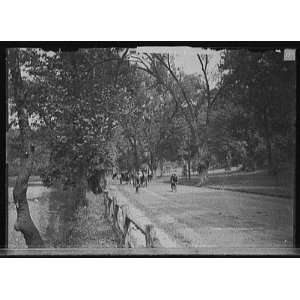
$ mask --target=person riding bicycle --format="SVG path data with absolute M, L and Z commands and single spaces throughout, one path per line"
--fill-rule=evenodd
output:
M 175 190 L 176 190 L 176 186 L 178 181 L 177 175 L 174 173 L 173 173 L 170 179 L 171 183 L 171 187 L 172 191 Z

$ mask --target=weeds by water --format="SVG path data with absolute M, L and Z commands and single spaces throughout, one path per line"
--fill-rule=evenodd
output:
M 104 217 L 104 205 L 102 196 L 96 196 L 91 193 L 87 194 L 89 206 L 75 209 L 74 204 L 74 194 L 69 191 L 63 191 L 55 189 L 46 189 L 41 186 L 30 186 L 27 193 L 28 201 L 32 218 L 42 237 L 47 247 L 52 248 L 79 248 L 83 247 L 94 248 L 113 248 L 118 246 L 118 240 L 110 224 Z M 27 248 L 23 237 L 21 233 L 14 230 L 13 226 L 16 219 L 16 210 L 12 200 L 12 190 L 9 191 L 9 231 L 8 235 L 9 241 L 9 248 Z
M 68 246 L 71 247 L 106 248 L 108 247 L 111 248 L 117 247 L 118 243 L 118 239 L 112 228 L 111 224 L 108 222 L 104 216 L 104 206 L 102 196 L 96 196 L 90 193 L 88 197 L 89 206 L 80 208 L 76 210 L 74 217 L 75 221 L 70 229 L 68 240 Z

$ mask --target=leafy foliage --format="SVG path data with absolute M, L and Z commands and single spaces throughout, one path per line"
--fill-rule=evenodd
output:
M 223 166 L 242 163 L 248 169 L 288 161 L 294 155 L 295 137 L 294 125 L 295 121 L 295 63 L 283 61 L 282 54 L 275 51 L 265 51 L 231 50 L 225 51 L 219 68 L 212 68 L 210 54 L 198 54 L 199 73 L 187 75 L 177 68 L 174 59 L 171 55 L 148 54 L 141 57 L 129 57 L 126 49 L 105 48 L 101 49 L 80 49 L 75 52 L 46 52 L 40 49 L 20 49 L 20 61 L 26 96 L 26 108 L 29 114 L 32 131 L 31 139 L 37 150 L 34 170 L 43 176 L 45 184 L 51 185 L 58 180 L 68 184 L 76 182 L 98 170 L 116 167 L 120 169 L 137 169 L 145 163 L 155 171 L 161 161 L 190 161 L 195 169 L 198 161 L 208 157 L 212 166 Z M 19 148 L 18 133 L 18 123 L 15 102 L 12 91 L 11 80 L 9 80 L 9 93 L 11 128 L 8 134 L 8 161 L 17 169 Z

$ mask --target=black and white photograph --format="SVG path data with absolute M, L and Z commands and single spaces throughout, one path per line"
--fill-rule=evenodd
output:
M 1 2 L 0 35 L 0 155 L 1 161 L 0 200 L 0 298 L 24 300 L 88 299 L 172 300 L 193 299 L 244 300 L 267 299 L 277 300 L 297 298 L 300 249 L 299 176 L 299 112 L 300 60 L 299 11 L 296 1 L 227 0 L 151 1 L 63 1 L 11 0 Z
M 7 103 L 6 157 L 7 175 L 7 248 L 12 254 L 125 255 L 157 255 L 284 254 L 295 253 L 296 94 L 296 49 L 280 47 L 256 47 L 176 46 L 129 46 L 116 43 L 106 46 L 59 47 L 41 43 L 40 47 L 11 47 L 6 49 Z

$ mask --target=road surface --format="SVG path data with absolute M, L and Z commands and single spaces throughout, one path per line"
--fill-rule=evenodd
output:
M 116 184 L 119 190 L 129 199 L 129 203 L 144 212 L 147 217 L 160 229 L 169 235 L 179 247 L 262 247 L 293 247 L 293 200 L 291 199 L 267 196 L 231 191 L 214 190 L 212 189 L 181 185 L 177 187 L 177 192 L 172 192 L 169 185 L 162 180 L 155 180 L 146 188 L 141 188 L 138 194 L 130 184 Z

